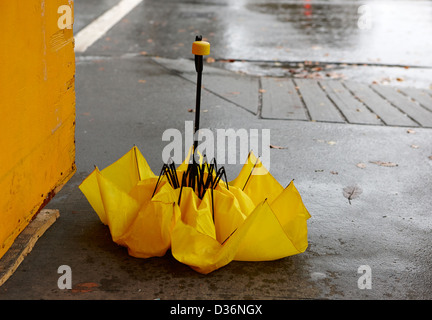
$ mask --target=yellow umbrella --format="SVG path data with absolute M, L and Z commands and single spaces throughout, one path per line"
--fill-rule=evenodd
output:
M 137 147 L 133 147 L 130 151 L 114 163 L 101 171 L 97 168 L 78 186 L 98 215 L 102 223 L 108 225 L 113 241 L 128 248 L 130 255 L 145 258 L 155 256 L 163 256 L 170 247 L 171 243 L 171 230 L 178 216 L 178 207 L 173 205 L 175 195 L 171 186 L 164 182 L 160 188 L 161 192 L 152 197 L 154 187 L 158 178 L 153 173 Z
M 108 225 L 114 242 L 127 247 L 130 255 L 143 258 L 162 256 L 171 248 L 172 255 L 179 261 L 202 273 L 208 273 L 225 265 L 233 260 L 250 261 L 274 260 L 303 252 L 307 247 L 307 219 L 310 217 L 292 181 L 285 189 L 265 169 L 260 161 L 251 153 L 237 178 L 228 184 L 221 180 L 212 188 L 207 188 L 201 199 L 193 188 L 183 185 L 175 189 L 166 175 L 155 176 L 137 147 L 133 147 L 130 151 L 113 164 L 101 171 L 97 168 L 83 181 L 79 187 L 104 224 Z M 185 175 L 188 159 L 174 171 L 179 181 Z M 210 173 L 207 165 L 206 174 L 212 174 L 214 180 L 217 176 L 215 172 Z
M 214 189 L 207 191 L 200 204 L 204 203 L 206 218 L 200 221 L 207 224 L 198 228 L 181 218 L 173 228 L 172 237 L 171 252 L 177 260 L 190 266 L 197 271 L 206 274 L 227 264 L 233 260 L 246 261 L 266 261 L 273 260 L 304 252 L 308 246 L 307 235 L 307 221 L 310 217 L 293 182 L 284 188 L 266 171 L 261 162 L 250 152 L 248 160 L 235 180 L 229 183 L 229 189 L 222 182 Z M 193 212 L 200 207 L 198 197 L 193 197 L 194 205 L 182 208 L 181 212 Z M 254 174 L 254 169 L 259 167 L 263 174 Z M 212 202 L 211 212 L 208 206 Z M 208 218 L 212 215 L 213 219 Z
M 267 170 L 259 159 L 251 152 L 236 179 L 228 183 L 224 168 L 217 168 L 216 160 L 209 164 L 201 154 L 196 161 L 197 139 L 184 162 L 177 169 L 174 163 L 164 164 L 159 177 L 154 174 L 138 148 L 134 147 L 120 159 L 101 171 L 97 168 L 83 181 L 79 187 L 104 224 L 108 225 L 113 241 L 128 248 L 129 255 L 144 258 L 164 255 L 169 248 L 177 260 L 188 265 L 198 272 L 206 274 L 226 265 L 233 260 L 246 261 L 264 261 L 273 260 L 304 252 L 308 246 L 307 235 L 307 221 L 310 217 L 293 182 L 284 189 Z M 195 134 L 199 129 L 199 121 L 201 74 L 203 66 L 202 55 L 209 54 L 209 44 L 197 37 L 193 45 L 197 77 L 197 100 L 195 120 Z

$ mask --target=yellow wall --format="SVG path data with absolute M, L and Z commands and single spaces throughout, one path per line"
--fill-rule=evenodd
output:
M 0 0 L 0 190 L 0 258 L 6 252 L 18 235 L 26 226 L 34 216 L 75 172 L 75 144 L 74 140 L 75 124 L 75 92 L 74 85 L 75 63 L 73 36 L 72 28 L 59 29 L 58 20 L 63 16 L 57 12 L 60 5 L 69 5 L 73 10 L 73 0 Z

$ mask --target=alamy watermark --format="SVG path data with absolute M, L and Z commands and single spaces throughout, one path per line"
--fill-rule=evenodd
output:
M 368 30 L 372 28 L 372 11 L 371 6 L 367 5 L 362 5 L 358 7 L 357 12 L 359 15 L 359 17 L 357 21 L 357 27 L 361 30 Z
M 62 265 L 58 267 L 57 272 L 58 274 L 62 274 L 58 279 L 57 284 L 58 288 L 62 290 L 67 289 L 72 289 L 72 271 L 70 266 L 66 265 Z
M 360 289 L 372 289 L 372 270 L 370 266 L 368 265 L 362 265 L 358 268 L 357 272 L 362 275 L 358 278 L 358 282 L 357 282 L 359 290 Z
M 72 29 L 73 19 L 72 10 L 71 6 L 67 5 L 62 5 L 58 7 L 57 13 L 61 15 L 57 21 L 58 28 L 61 29 Z
M 198 131 L 198 135 L 197 139 L 198 143 L 196 157 L 204 154 L 209 162 L 214 158 L 218 165 L 231 164 L 244 164 L 247 160 L 249 152 L 253 151 L 254 155 L 259 158 L 265 168 L 270 171 L 270 129 L 251 129 L 247 130 L 242 128 L 236 130 L 231 128 L 227 129 L 216 129 L 213 131 L 209 129 L 203 128 Z M 190 148 L 193 144 L 194 136 L 194 128 L 193 121 L 185 121 L 184 139 L 180 130 L 173 128 L 166 129 L 163 133 L 162 137 L 162 141 L 170 141 L 164 148 L 162 154 L 162 161 L 166 163 L 171 159 L 178 164 L 182 163 Z M 253 174 L 261 174 L 260 170 L 256 170 Z M 197 162 L 200 159 L 196 158 Z

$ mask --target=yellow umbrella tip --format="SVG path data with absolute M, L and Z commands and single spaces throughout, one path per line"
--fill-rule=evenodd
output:
M 202 56 L 211 54 L 210 53 L 210 43 L 206 41 L 194 41 L 192 45 L 192 54 Z

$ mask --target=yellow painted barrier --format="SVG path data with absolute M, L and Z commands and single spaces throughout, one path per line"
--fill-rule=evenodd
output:
M 75 127 L 75 64 L 73 31 L 72 26 L 73 0 L 14 0 L 12 1 L 0 1 L 0 132 L 0 258 L 6 252 L 19 234 L 39 211 L 70 178 L 75 173 L 75 143 L 74 139 Z

